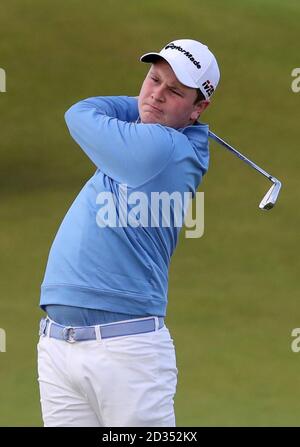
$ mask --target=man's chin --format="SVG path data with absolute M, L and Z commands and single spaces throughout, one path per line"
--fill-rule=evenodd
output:
M 154 114 L 150 112 L 144 112 L 141 117 L 141 122 L 145 124 L 163 124 L 163 120 L 158 117 Z

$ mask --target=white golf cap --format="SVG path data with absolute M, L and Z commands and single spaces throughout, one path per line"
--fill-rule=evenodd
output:
M 220 78 L 220 71 L 215 57 L 206 45 L 194 40 L 188 39 L 181 39 L 170 42 L 159 53 L 155 52 L 147 53 L 140 57 L 140 61 L 148 63 L 155 62 L 160 57 L 167 61 L 172 68 L 178 80 L 183 84 L 189 87 L 200 89 L 206 99 L 210 98 L 217 86 Z

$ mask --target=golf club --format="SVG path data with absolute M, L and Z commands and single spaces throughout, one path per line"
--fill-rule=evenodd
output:
M 261 168 L 234 148 L 215 134 L 209 130 L 209 137 L 221 145 L 229 150 L 241 159 L 259 172 L 270 180 L 273 184 L 261 201 L 258 207 L 263 210 L 268 210 L 274 207 L 280 191 L 281 187 L 281 182 Z

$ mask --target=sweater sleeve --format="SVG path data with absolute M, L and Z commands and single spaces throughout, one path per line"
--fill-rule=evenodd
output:
M 138 118 L 137 98 L 123 97 L 94 97 L 79 102 L 72 106 L 65 114 L 65 118 L 70 134 L 91 160 L 102 172 L 120 183 L 125 183 L 132 188 L 144 183 L 153 177 L 166 166 L 174 150 L 173 138 L 170 129 L 159 124 L 147 124 L 132 122 Z

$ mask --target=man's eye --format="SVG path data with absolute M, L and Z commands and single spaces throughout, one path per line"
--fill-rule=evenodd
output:
M 151 79 L 155 82 L 158 82 L 158 79 L 152 77 Z
M 181 96 L 177 91 L 173 90 L 171 90 L 171 92 L 179 96 Z

